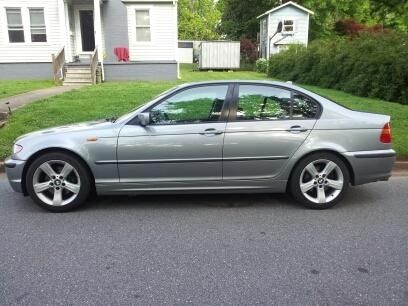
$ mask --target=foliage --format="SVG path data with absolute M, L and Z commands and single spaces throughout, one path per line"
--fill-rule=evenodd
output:
M 220 33 L 225 34 L 228 38 L 236 40 L 243 36 L 253 40 L 256 40 L 259 29 L 259 21 L 256 17 L 275 6 L 279 5 L 279 0 L 248 0 L 244 1 L 240 0 L 219 0 L 219 6 L 223 8 L 222 13 L 221 21 L 219 28 Z
M 403 32 L 408 32 L 408 0 L 332 0 L 296 0 L 295 2 L 315 12 L 311 17 L 310 24 L 310 36 L 311 40 L 318 38 L 325 38 L 334 36 L 335 32 L 333 30 L 336 22 L 340 20 L 352 19 L 359 23 L 370 25 L 381 24 L 384 28 L 388 28 Z M 222 14 L 221 21 L 219 28 L 220 33 L 225 34 L 232 39 L 237 39 L 245 34 L 248 38 L 255 40 L 259 31 L 259 21 L 256 17 L 274 7 L 279 5 L 279 0 L 219 0 Z M 288 0 L 282 2 L 288 2 Z
M 398 35 L 390 33 L 378 35 L 363 35 L 353 39 L 345 38 L 340 38 L 328 40 L 317 40 L 311 43 L 307 49 L 299 46 L 289 48 L 286 52 L 271 56 L 269 63 L 269 76 L 292 81 L 342 90 L 356 95 L 379 98 L 390 101 L 395 101 L 404 104 L 408 104 L 408 60 L 408 35 Z
M 257 52 L 257 47 L 255 43 L 249 39 L 245 37 L 241 37 L 240 42 L 240 49 L 241 59 L 246 62 L 253 63 L 256 61 L 258 55 Z
M 194 65 L 182 65 L 181 70 L 182 80 L 175 82 L 109 82 L 83 88 L 30 104 L 15 111 L 4 128 L 0 129 L 0 161 L 10 154 L 13 141 L 20 135 L 43 128 L 85 121 L 114 117 L 121 115 L 146 102 L 161 92 L 180 83 L 197 81 L 239 79 L 252 80 L 256 79 L 265 80 L 265 74 L 245 71 L 229 72 L 202 72 L 194 71 Z M 388 102 L 380 100 L 354 96 L 350 94 L 335 90 L 312 86 L 303 86 L 308 89 L 325 96 L 339 103 L 357 110 L 376 112 L 390 115 L 392 119 L 393 147 L 397 152 L 399 157 L 408 157 L 408 119 L 408 106 Z
M 217 5 L 211 0 L 178 0 L 178 17 L 179 39 L 186 40 L 211 40 L 218 39 L 219 35 L 216 31 L 221 15 Z
M 379 24 L 374 25 L 370 26 L 360 23 L 354 20 L 348 19 L 346 20 L 340 20 L 336 22 L 334 28 L 335 32 L 339 34 L 339 35 L 356 36 L 362 33 L 377 33 L 390 32 L 386 29 L 384 29 L 383 25 Z
M 256 71 L 260 73 L 267 73 L 268 66 L 268 62 L 267 59 L 263 58 L 261 58 L 257 60 L 255 66 L 256 64 Z

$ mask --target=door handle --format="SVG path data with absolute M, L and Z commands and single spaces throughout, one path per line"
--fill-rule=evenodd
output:
M 291 126 L 289 129 L 285 130 L 292 133 L 296 133 L 305 132 L 307 131 L 307 129 L 302 127 L 299 125 L 293 125 L 295 126 Z
M 201 131 L 200 135 L 219 135 L 223 133 L 223 131 L 219 130 L 214 129 L 216 128 L 207 128 L 209 129 L 205 129 L 202 133 Z

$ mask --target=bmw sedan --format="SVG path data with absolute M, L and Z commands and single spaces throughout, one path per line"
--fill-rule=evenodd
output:
M 9 182 L 14 190 L 30 196 L 38 205 L 55 212 L 69 211 L 85 203 L 90 195 L 181 193 L 275 193 L 290 192 L 295 200 L 309 208 L 322 209 L 332 207 L 344 197 L 349 186 L 388 180 L 395 158 L 395 152 L 391 147 L 390 116 L 353 111 L 314 93 L 289 83 L 254 81 L 219 81 L 187 84 L 170 89 L 146 104 L 119 118 L 46 129 L 21 136 L 15 142 L 12 156 L 6 160 L 5 164 Z

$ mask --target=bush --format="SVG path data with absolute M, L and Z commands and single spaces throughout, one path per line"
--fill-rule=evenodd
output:
M 241 60 L 245 62 L 252 63 L 254 63 L 257 57 L 257 47 L 255 43 L 251 40 L 247 38 L 243 37 L 241 37 L 240 42 L 240 48 Z
M 256 71 L 260 73 L 267 73 L 268 63 L 268 62 L 265 58 L 261 58 L 257 60 L 255 64 Z
M 291 46 L 287 51 L 271 56 L 269 63 L 268 75 L 275 78 L 336 89 L 362 96 L 373 97 L 408 105 L 408 46 L 408 35 L 400 33 L 378 33 L 376 34 L 364 34 L 355 38 L 341 37 L 328 40 L 317 40 L 312 42 L 308 48 L 296 46 Z

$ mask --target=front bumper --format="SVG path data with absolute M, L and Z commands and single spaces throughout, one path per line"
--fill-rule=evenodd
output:
M 23 192 L 22 181 L 24 167 L 26 163 L 26 161 L 11 159 L 13 158 L 7 158 L 5 162 L 5 168 L 8 179 L 11 186 L 14 191 L 22 193 Z
M 388 180 L 391 175 L 392 170 L 394 163 L 396 159 L 396 152 L 391 149 L 387 150 L 379 150 L 367 151 L 349 152 L 343 153 L 344 157 L 348 160 L 352 167 L 354 174 L 354 185 L 358 185 L 372 182 Z

